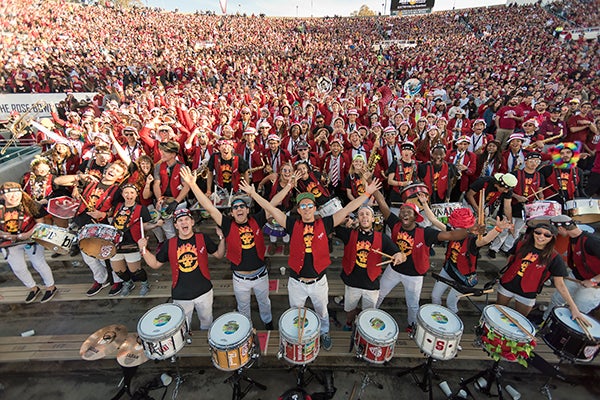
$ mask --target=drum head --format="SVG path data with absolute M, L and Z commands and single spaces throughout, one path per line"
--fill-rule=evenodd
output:
M 252 329 L 251 321 L 245 316 L 236 312 L 231 312 L 223 315 L 216 319 L 211 326 L 208 337 L 210 343 L 218 347 L 225 347 L 234 346 L 246 340 Z
M 555 307 L 552 312 L 564 325 L 573 330 L 582 334 L 585 334 L 582 329 L 577 322 L 572 319 L 572 315 L 570 309 L 566 307 Z M 600 323 L 594 319 L 588 316 L 584 315 L 584 318 L 592 325 L 589 329 L 590 334 L 596 339 L 600 340 Z
M 138 323 L 137 328 L 138 333 L 141 338 L 149 340 L 159 340 L 167 336 L 171 336 L 173 332 L 180 328 L 185 317 L 183 309 L 179 305 L 170 303 L 172 304 L 162 304 L 155 307 L 145 313 Z
M 462 333 L 464 328 L 462 321 L 455 313 L 443 306 L 432 304 L 428 304 L 420 307 L 418 314 L 418 321 L 423 324 L 427 331 L 442 335 Z
M 319 334 L 320 328 L 320 321 L 317 315 L 313 310 L 306 308 L 301 308 L 299 312 L 297 308 L 290 308 L 281 315 L 279 322 L 279 329 L 281 334 L 291 341 L 298 343 L 300 328 L 298 321 L 300 314 L 300 318 L 304 318 L 304 329 L 302 334 L 303 340 L 313 338 Z
M 398 327 L 396 321 L 387 313 L 378 309 L 366 309 L 361 312 L 357 318 L 356 324 L 361 334 L 362 334 L 373 342 L 388 342 L 397 338 L 398 334 Z
M 502 314 L 494 305 L 487 305 L 483 312 L 483 317 L 486 323 L 496 331 L 505 336 L 514 340 L 521 340 L 528 341 L 529 337 L 526 333 L 522 332 L 521 329 L 511 322 L 503 313 L 507 313 L 513 318 L 520 323 L 522 327 L 529 331 L 533 335 L 535 335 L 535 328 L 529 320 L 517 311 L 505 306 L 497 306 L 502 308 L 503 312 Z

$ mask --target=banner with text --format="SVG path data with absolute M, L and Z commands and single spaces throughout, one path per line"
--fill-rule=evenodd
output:
M 436 0 L 392 0 L 390 6 L 390 15 L 403 15 L 412 14 L 416 12 L 423 13 L 430 12 L 434 5 Z
M 4 119 L 8 118 L 11 112 L 15 111 L 20 114 L 29 110 L 34 113 L 38 112 L 37 117 L 49 117 L 51 113 L 50 104 L 56 104 L 66 99 L 67 93 L 28 93 L 26 94 L 0 94 L 0 119 Z M 92 92 L 72 93 L 72 95 L 79 101 L 93 98 L 98 93 Z

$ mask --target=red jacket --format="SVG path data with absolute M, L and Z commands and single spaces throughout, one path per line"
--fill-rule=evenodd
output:
M 357 230 L 352 230 L 349 241 L 344 248 L 344 253 L 342 261 L 343 270 L 346 275 L 350 275 L 354 269 L 356 261 L 358 232 Z M 372 282 L 376 280 L 381 275 L 382 269 L 377 264 L 381 263 L 382 257 L 381 255 L 373 251 L 369 251 L 367 258 L 367 274 Z M 382 233 L 375 231 L 370 249 L 382 250 Z
M 329 243 L 324 223 L 322 219 L 316 219 L 314 223 L 314 228 L 312 242 L 311 246 L 313 258 L 313 266 L 318 275 L 322 273 L 331 263 L 329 251 Z M 304 259 L 306 252 L 306 247 L 303 232 L 305 225 L 301 220 L 297 220 L 294 226 L 290 242 L 290 254 L 288 260 L 288 266 L 295 272 L 301 276 L 301 271 L 304 265 Z

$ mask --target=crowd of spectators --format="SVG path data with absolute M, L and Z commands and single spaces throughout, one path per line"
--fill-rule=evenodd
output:
M 557 15 L 567 21 L 575 27 L 580 28 L 596 27 L 600 25 L 600 20 L 599 16 L 600 4 L 600 0 L 579 0 L 565 1 L 564 0 L 551 2 L 546 6 L 549 11 Z

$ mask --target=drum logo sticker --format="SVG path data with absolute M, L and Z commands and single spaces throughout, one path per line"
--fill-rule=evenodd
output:
M 515 328 L 517 327 L 514 323 L 509 320 L 506 316 L 503 315 L 500 317 L 503 322 L 508 325 Z
M 383 352 L 381 347 L 369 347 L 369 350 L 374 357 L 379 358 L 382 356 Z
M 153 319 L 153 323 L 156 327 L 160 327 L 166 325 L 171 319 L 172 318 L 170 314 L 166 313 L 161 313 Z
M 224 324 L 222 329 L 223 331 L 226 335 L 230 335 L 238 331 L 239 327 L 239 323 L 237 321 L 231 320 Z
M 386 326 L 383 320 L 380 319 L 376 317 L 373 318 L 369 320 L 369 321 L 372 328 L 379 331 L 383 331 L 384 330 Z
M 447 324 L 448 322 L 448 317 L 445 315 L 437 311 L 436 311 L 431 314 L 432 319 L 436 322 L 440 324 Z
M 299 327 L 298 318 L 299 317 L 294 317 L 293 323 L 293 327 L 294 325 L 297 329 Z M 308 323 L 308 318 L 304 318 L 304 328 L 306 328 L 308 326 L 309 322 Z
M 114 246 L 112 245 L 105 245 L 100 248 L 100 257 L 103 258 L 110 258 L 112 252 L 114 248 Z
M 586 346 L 583 350 L 584 355 L 587 361 L 593 359 L 594 356 L 600 347 L 600 345 L 595 345 L 597 346 Z

